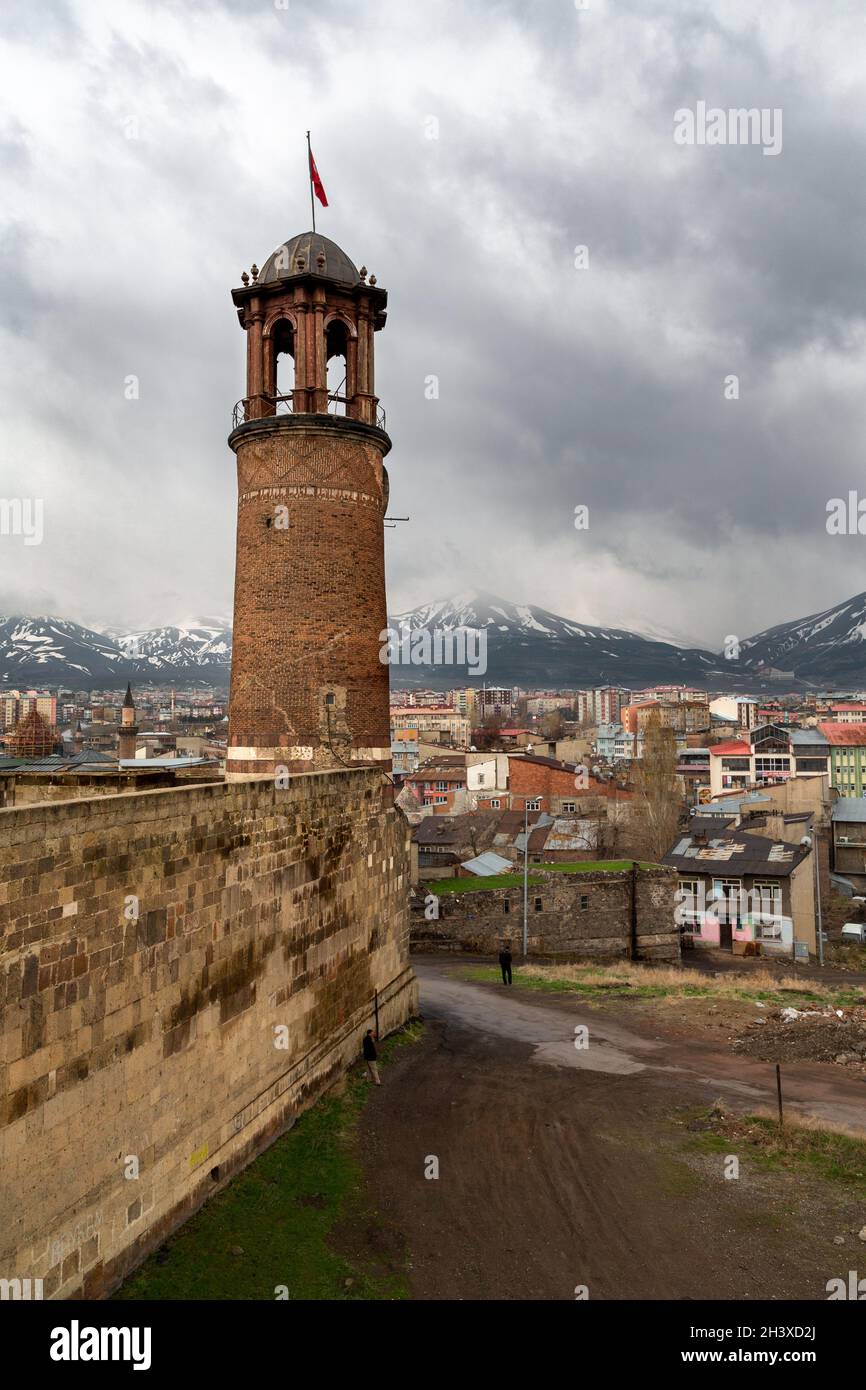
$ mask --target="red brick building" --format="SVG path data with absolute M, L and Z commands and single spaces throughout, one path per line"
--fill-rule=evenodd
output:
M 404 779 L 404 785 L 409 785 L 419 801 L 420 805 L 433 808 L 434 814 L 453 814 L 459 793 L 465 792 L 467 777 L 465 766 L 446 765 L 427 765 Z

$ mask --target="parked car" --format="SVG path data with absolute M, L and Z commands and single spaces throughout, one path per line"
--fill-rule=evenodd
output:
M 866 943 L 866 924 L 852 923 L 846 923 L 842 926 L 841 933 L 842 942 L 846 942 Z

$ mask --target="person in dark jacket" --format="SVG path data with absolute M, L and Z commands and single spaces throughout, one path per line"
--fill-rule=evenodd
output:
M 509 946 L 505 944 L 499 954 L 499 963 L 501 968 L 503 985 L 512 985 L 512 955 Z
M 368 1074 L 377 1086 L 381 1084 L 377 1061 L 377 1052 L 372 1029 L 368 1029 L 363 1040 L 363 1055 L 366 1062 Z

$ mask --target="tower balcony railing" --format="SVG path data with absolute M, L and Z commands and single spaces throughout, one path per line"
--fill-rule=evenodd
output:
M 295 406 L 293 394 L 283 395 L 271 395 L 262 393 L 251 397 L 241 399 L 235 404 L 233 412 L 233 429 L 249 421 L 289 413 L 310 413 L 306 411 L 298 411 Z M 327 393 L 328 413 L 347 416 L 351 416 L 350 408 L 354 403 L 352 398 L 334 393 Z M 377 403 L 376 408 L 376 423 L 381 429 L 386 429 L 386 414 L 384 408 Z

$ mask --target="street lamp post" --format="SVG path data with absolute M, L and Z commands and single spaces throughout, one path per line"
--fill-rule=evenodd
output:
M 528 800 L 525 796 L 524 801 L 524 886 L 523 935 L 523 957 L 526 958 L 528 950 Z
M 823 967 L 824 961 L 822 919 L 820 873 L 818 851 L 818 836 L 817 827 L 813 825 L 813 852 L 815 863 L 816 902 L 817 916 L 817 936 L 819 964 Z

